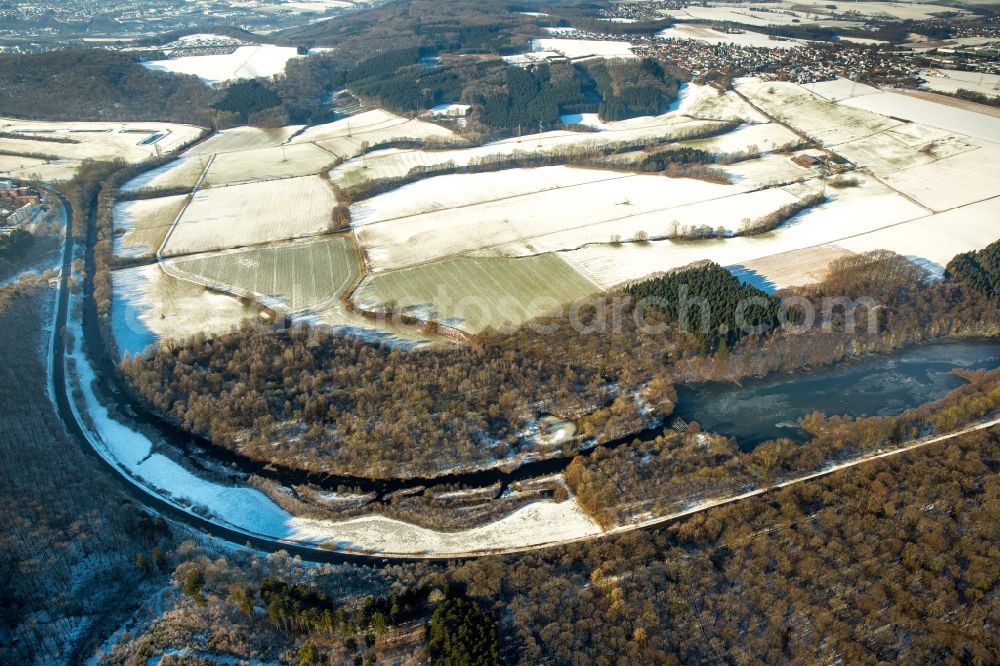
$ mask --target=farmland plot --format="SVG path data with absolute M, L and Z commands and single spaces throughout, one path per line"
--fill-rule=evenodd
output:
M 73 160 L 58 160 L 47 162 L 41 162 L 6 172 L 3 175 L 15 178 L 35 180 L 47 182 L 61 182 L 70 180 L 74 178 L 81 162 Z
M 1000 97 L 1000 74 L 987 74 L 944 69 L 922 70 L 921 75 L 925 82 L 921 87 L 934 91 L 953 94 L 962 89 L 970 90 L 993 97 Z
M 550 167 L 514 169 L 476 174 L 458 174 L 433 177 L 383 194 L 352 206 L 352 226 L 357 227 L 369 224 L 443 210 L 459 208 L 564 187 L 625 177 L 629 174 L 597 170 L 556 166 Z
M 209 161 L 209 157 L 197 156 L 183 156 L 164 165 L 146 172 L 128 181 L 121 189 L 126 192 L 131 192 L 164 188 L 188 188 L 193 189 L 201 177 Z
M 721 92 L 712 86 L 691 83 L 685 85 L 680 92 L 680 98 L 677 105 L 676 113 L 693 118 L 729 121 L 738 120 L 748 124 L 771 122 L 769 118 L 754 108 L 732 91 Z
M 957 254 L 981 248 L 997 240 L 1000 235 L 1000 196 L 994 198 L 912 221 L 901 225 L 848 238 L 838 242 L 838 246 L 856 252 L 885 248 L 909 257 L 940 275 L 948 261 Z
M 517 196 L 494 199 L 493 192 L 504 179 L 525 170 L 517 170 L 430 178 L 368 200 L 364 205 L 368 220 L 382 220 L 355 229 L 359 242 L 366 251 L 373 270 L 387 270 L 474 251 L 493 250 L 512 243 L 520 243 L 532 254 L 547 251 L 543 246 L 533 246 L 533 240 L 558 232 L 563 232 L 739 193 L 741 188 L 688 179 L 676 179 L 650 175 L 635 175 L 567 167 L 547 167 L 542 173 L 582 174 L 580 181 L 563 187 Z M 440 189 L 434 182 L 444 179 L 479 203 L 427 213 L 418 212 L 432 205 Z M 380 214 L 383 199 L 392 202 L 409 199 L 408 208 L 402 211 L 395 205 L 386 206 L 394 217 Z M 580 234 L 568 246 L 575 247 L 587 242 L 606 242 L 608 238 Z M 594 175 L 607 174 L 605 179 L 595 180 Z
M 602 287 L 609 288 L 656 273 L 682 267 L 697 261 L 708 259 L 725 266 L 743 263 L 780 253 L 831 243 L 926 216 L 930 212 L 874 180 L 863 178 L 857 187 L 840 190 L 827 190 L 828 203 L 801 213 L 791 222 L 765 235 L 695 241 L 657 240 L 642 244 L 630 243 L 617 247 L 606 245 L 592 245 L 560 253 L 564 259 Z
M 163 255 L 170 256 L 239 247 L 318 234 L 329 230 L 332 223 L 332 212 L 336 203 L 334 195 L 328 184 L 319 176 L 302 177 L 213 188 L 198 191 L 168 236 L 162 251 Z
M 45 160 L 15 155 L 0 154 L 0 174 L 5 174 L 11 172 L 17 172 L 46 164 Z
M 928 163 L 892 173 L 885 177 L 886 183 L 903 193 L 912 197 L 924 205 L 936 211 L 942 211 L 1000 195 L 1000 182 L 995 165 L 1000 164 L 1000 145 L 970 138 L 967 142 L 977 148 Z
M 985 114 L 937 103 L 929 100 L 895 92 L 881 92 L 877 94 L 859 97 L 841 101 L 841 105 L 873 112 L 941 128 L 969 136 L 994 142 L 1000 142 L 1000 118 Z
M 737 89 L 764 111 L 823 144 L 829 146 L 852 141 L 901 124 L 901 121 L 891 119 L 873 112 L 830 102 L 796 84 L 776 81 L 766 82 L 756 78 L 743 78 L 736 81 Z M 870 95 L 854 99 L 865 100 Z
M 316 144 L 341 158 L 346 159 L 360 155 L 365 152 L 369 147 L 391 142 L 412 140 L 423 141 L 437 141 L 443 143 L 457 141 L 452 131 L 435 124 L 419 120 L 408 120 L 402 123 L 387 127 L 361 132 L 357 132 L 349 136 L 344 136 L 316 141 Z
M 771 294 L 776 290 L 818 282 L 825 279 L 830 264 L 834 261 L 854 254 L 850 251 L 834 245 L 822 245 L 816 247 L 794 250 L 752 260 L 739 265 L 729 266 L 730 272 L 743 281 L 751 284 Z
M 113 210 L 113 225 L 114 232 L 113 249 L 115 256 L 128 258 L 149 257 L 154 256 L 164 241 L 168 232 L 188 200 L 187 194 L 158 198 L 117 202 Z
M 699 148 L 717 154 L 729 154 L 755 150 L 765 152 L 777 150 L 801 143 L 801 138 L 793 132 L 780 124 L 773 123 L 744 125 L 731 132 L 707 139 L 683 142 L 678 145 Z
M 833 80 L 801 84 L 801 87 L 829 101 L 834 102 L 870 94 L 876 94 L 880 92 L 878 88 L 844 78 L 839 77 Z
M 230 53 L 210 55 L 184 56 L 170 59 L 150 61 L 142 63 L 147 69 L 197 76 L 207 83 L 213 84 L 231 80 L 273 76 L 282 74 L 289 60 L 301 57 L 295 47 L 283 47 L 266 45 L 242 45 Z
M 53 159 L 81 161 L 85 159 L 109 160 L 120 158 L 130 163 L 134 163 L 174 151 L 198 137 L 202 130 L 194 126 L 162 123 L 50 122 L 0 118 L 0 132 L 17 135 L 18 138 L 0 138 L 0 152 L 19 154 L 37 154 L 49 156 Z M 73 143 L 43 140 L 46 138 L 67 140 Z
M 209 155 L 217 153 L 246 150 L 256 148 L 278 146 L 286 142 L 294 135 L 302 130 L 305 126 L 299 125 L 276 128 L 260 128 L 245 126 L 224 130 L 215 134 L 207 140 L 187 151 L 185 155 Z
M 364 281 L 352 298 L 362 308 L 372 310 L 388 307 L 399 309 L 425 320 L 432 320 L 472 333 L 477 333 L 489 328 L 497 329 L 522 323 L 528 319 L 552 313 L 568 303 L 600 291 L 597 286 L 577 272 L 558 256 L 547 254 L 520 259 L 455 257 L 424 265 L 371 276 Z
M 813 173 L 810 169 L 797 165 L 791 159 L 800 153 L 792 154 L 769 154 L 757 159 L 747 160 L 721 168 L 732 182 L 741 188 L 747 190 L 787 183 L 806 178 L 813 178 Z
M 703 42 L 710 44 L 731 44 L 748 47 L 776 49 L 788 49 L 800 47 L 804 42 L 794 39 L 785 39 L 777 40 L 766 34 L 752 31 L 742 31 L 738 33 L 728 33 L 719 31 L 703 24 L 681 23 L 661 31 L 655 35 L 662 39 L 670 39 L 691 40 Z
M 374 109 L 329 123 L 309 127 L 304 131 L 291 139 L 291 143 L 307 143 L 352 136 L 397 126 L 405 123 L 407 119 L 380 109 Z
M 568 125 L 584 125 L 602 131 L 620 131 L 668 125 L 683 119 L 693 119 L 727 121 L 738 120 L 746 124 L 767 123 L 771 121 L 731 91 L 722 92 L 712 86 L 693 83 L 685 83 L 680 86 L 677 99 L 668 113 L 654 116 L 644 116 L 615 121 L 602 121 L 597 113 L 581 113 L 561 116 L 561 121 Z
M 867 167 L 880 176 L 900 170 L 920 165 L 976 148 L 963 139 L 951 134 L 943 134 L 920 145 L 914 145 L 911 139 L 914 135 L 905 135 L 893 129 L 837 146 L 837 152 L 859 166 Z M 902 127 L 912 127 L 908 125 Z
M 164 339 L 182 339 L 197 333 L 213 334 L 226 332 L 246 318 L 256 316 L 251 309 L 233 297 L 208 291 L 203 287 L 168 275 L 156 264 L 112 271 L 113 302 L 112 307 L 112 331 L 120 353 L 139 353 L 152 344 Z
M 369 147 L 392 141 L 411 140 L 452 142 L 463 142 L 452 130 L 436 124 L 416 119 L 409 119 L 378 109 L 374 109 L 330 123 L 309 128 L 299 135 L 292 138 L 290 143 L 313 143 L 342 158 L 350 158 L 361 154 Z
M 211 164 L 202 185 L 208 187 L 245 182 L 319 174 L 334 163 L 335 157 L 330 153 L 312 144 L 293 144 L 217 154 Z
M 799 197 L 780 188 L 772 188 L 755 192 L 739 193 L 703 201 L 679 205 L 647 213 L 631 214 L 560 231 L 553 231 L 480 250 L 475 254 L 506 256 L 523 256 L 569 249 L 592 243 L 606 243 L 613 237 L 620 237 L 621 241 L 631 241 L 647 236 L 654 239 L 677 234 L 706 224 L 725 235 L 733 235 L 739 231 L 744 222 L 759 219 L 775 212 L 784 206 L 799 202 Z
M 584 59 L 596 56 L 613 59 L 629 59 L 638 57 L 632 53 L 633 46 L 630 42 L 620 41 L 547 38 L 531 40 L 531 51 L 557 52 L 573 60 Z
M 331 171 L 331 179 L 341 187 L 348 188 L 365 182 L 405 177 L 414 167 L 430 168 L 448 165 L 460 167 L 495 158 L 534 154 L 566 154 L 575 151 L 598 150 L 612 145 L 640 141 L 682 140 L 691 134 L 718 126 L 720 122 L 695 120 L 675 114 L 670 116 L 656 116 L 654 122 L 618 127 L 595 133 L 560 130 L 502 140 L 475 147 L 444 150 L 406 150 L 390 149 L 375 151 L 364 156 L 346 161 Z
M 294 242 L 165 261 L 164 268 L 170 274 L 241 296 L 251 296 L 271 307 L 279 307 L 293 313 L 322 306 L 336 299 L 359 275 L 358 257 L 352 241 L 348 236 L 336 236 L 314 240 Z

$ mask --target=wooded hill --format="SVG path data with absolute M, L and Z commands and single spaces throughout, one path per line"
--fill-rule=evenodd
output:
M 947 264 L 946 273 L 950 278 L 960 283 L 965 284 L 993 300 L 1000 300 L 1000 240 L 980 250 L 959 254 Z
M 539 36 L 538 19 L 523 14 L 503 0 L 451 0 L 444 2 L 429 0 L 397 0 L 377 7 L 344 15 L 333 21 L 325 21 L 276 33 L 273 37 L 281 43 L 292 46 L 323 47 L 335 48 L 336 57 L 350 67 L 375 53 L 399 49 L 402 45 L 427 48 L 435 52 L 474 53 L 498 55 L 526 51 L 531 39 Z
M 222 95 L 195 77 L 148 70 L 128 54 L 100 49 L 71 49 L 26 55 L 0 53 L 0 115 L 48 120 L 139 121 L 164 121 L 211 126 L 233 122 L 210 108 Z

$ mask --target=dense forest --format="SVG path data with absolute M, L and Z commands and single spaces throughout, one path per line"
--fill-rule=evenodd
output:
M 561 113 L 579 107 L 584 101 L 583 83 L 577 71 L 565 66 L 553 68 L 544 65 L 528 70 L 515 67 L 506 68 L 504 85 L 502 89 L 494 93 L 477 96 L 482 109 L 480 119 L 484 125 L 497 129 L 516 129 L 521 133 L 540 131 L 558 124 Z
M 740 295 L 761 297 L 720 268 L 696 268 L 649 284 L 683 284 L 687 272 L 705 298 L 718 298 L 707 333 L 681 330 L 667 309 L 644 308 L 645 320 L 620 316 L 621 296 L 635 307 L 626 294 L 612 294 L 583 303 L 576 313 L 546 320 L 553 332 L 546 335 L 527 327 L 512 334 L 484 334 L 472 344 L 409 351 L 302 327 L 277 333 L 249 328 L 211 338 L 199 336 L 123 362 L 121 366 L 136 397 L 173 423 L 253 458 L 305 468 L 376 478 L 436 475 L 452 467 L 475 468 L 518 456 L 532 447 L 520 434 L 542 413 L 577 419 L 579 430 L 574 446 L 591 437 L 600 443 L 638 432 L 658 411 L 669 413 L 673 384 L 685 381 L 731 379 L 836 362 L 846 356 L 891 349 L 930 339 L 1000 333 L 998 305 L 956 282 L 927 282 L 926 273 L 899 255 L 877 252 L 840 260 L 823 283 L 779 295 L 809 300 L 817 316 L 804 328 L 795 323 L 797 308 L 787 308 L 791 328 L 746 335 L 733 331 L 732 346 L 717 344 L 718 326 L 736 323 L 730 308 Z M 835 307 L 843 296 L 872 298 L 877 306 Z M 760 321 L 772 321 L 776 302 L 767 296 Z M 744 315 L 754 318 L 752 302 Z M 690 314 L 700 317 L 696 304 Z
M 1000 240 L 978 251 L 962 253 L 953 258 L 946 266 L 946 273 L 950 278 L 971 288 L 993 300 L 1000 300 Z
M 909 454 L 845 470 L 825 478 L 701 513 L 660 528 L 530 553 L 447 564 L 400 564 L 369 571 L 356 567 L 306 566 L 285 558 L 264 558 L 234 550 L 219 558 L 201 549 L 187 548 L 174 575 L 174 590 L 182 590 L 197 570 L 199 603 L 181 591 L 164 611 L 153 612 L 148 623 L 125 636 L 103 663 L 125 664 L 182 648 L 209 646 L 219 655 L 266 660 L 326 657 L 324 663 L 377 661 L 400 663 L 427 661 L 429 641 L 440 634 L 427 615 L 453 616 L 452 625 L 472 625 L 459 635 L 481 636 L 495 617 L 499 655 L 507 664 L 642 664 L 721 663 L 990 664 L 1000 660 L 996 613 L 999 575 L 993 550 L 1000 536 L 1000 465 L 995 454 L 1000 434 L 994 430 L 974 433 Z M 282 599 L 327 599 L 355 629 L 366 625 L 354 619 L 382 599 L 432 590 L 417 625 L 387 623 L 381 636 L 369 628 L 356 636 L 317 629 L 272 612 L 258 591 L 265 587 L 286 590 Z
M 704 356 L 723 348 L 732 348 L 738 340 L 754 331 L 771 331 L 779 326 L 779 300 L 748 284 L 743 283 L 725 268 L 713 263 L 632 284 L 626 287 L 625 292 L 639 303 L 647 304 L 664 314 L 667 322 L 692 335 L 698 340 L 700 354 Z
M 277 106 L 281 104 L 282 100 L 278 94 L 255 79 L 230 84 L 226 89 L 224 98 L 213 104 L 211 108 L 238 114 L 242 123 L 247 123 L 252 115 Z
M 209 126 L 235 124 L 223 114 L 210 108 L 219 98 L 219 92 L 207 86 L 196 77 L 151 71 L 127 54 L 100 49 L 67 49 L 28 55 L 0 54 L 0 115 L 51 120 L 140 121 L 156 120 Z
M 503 0 L 455 0 L 445 3 L 428 0 L 396 0 L 377 7 L 344 15 L 336 21 L 326 21 L 277 33 L 274 37 L 281 43 L 293 46 L 305 45 L 336 48 L 337 57 L 347 65 L 354 65 L 374 53 L 399 49 L 402 45 L 426 48 L 436 52 L 487 54 L 498 55 L 526 51 L 530 40 L 539 35 L 538 19 L 523 14 Z
M 474 106 L 473 120 L 493 132 L 536 131 L 558 126 L 562 113 L 599 112 L 605 121 L 662 113 L 677 96 L 679 80 L 685 74 L 668 69 L 661 63 L 648 59 L 597 64 L 586 67 L 563 62 L 519 68 L 494 57 L 480 58 L 441 56 L 426 48 L 411 47 L 384 52 L 361 61 L 357 66 L 335 78 L 335 86 L 346 86 L 375 105 L 399 112 L 412 113 L 443 103 L 464 102 Z
M 601 61 L 591 65 L 587 68 L 593 79 L 601 99 L 599 115 L 602 120 L 613 121 L 647 115 L 656 115 L 666 111 L 669 104 L 677 97 L 680 73 L 673 71 L 669 72 L 664 63 L 646 58 L 638 62 L 624 61 Z
M 129 614 L 137 595 L 150 593 L 150 585 L 163 585 L 166 573 L 152 563 L 168 566 L 164 554 L 174 546 L 174 531 L 160 519 L 154 518 L 124 497 L 100 463 L 66 434 L 48 399 L 44 355 L 43 317 L 50 317 L 52 304 L 47 280 L 27 278 L 0 290 L 0 361 L 5 371 L 0 372 L 0 486 L 0 514 L 5 526 L 0 542 L 0 577 L 5 582 L 0 597 L 0 662 L 12 664 L 77 662 L 93 645 L 95 634 L 103 638 L 122 613 Z M 140 555 L 152 568 L 145 576 L 135 565 Z

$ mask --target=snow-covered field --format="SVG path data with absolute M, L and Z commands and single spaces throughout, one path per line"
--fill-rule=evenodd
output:
M 944 69 L 930 69 L 920 72 L 925 82 L 922 88 L 945 93 L 954 93 L 961 89 L 970 90 L 993 97 L 1000 97 L 1000 74 L 991 74 Z
M 45 160 L 35 158 L 13 155 L 0 154 L 0 174 L 5 174 L 15 172 L 22 172 L 29 169 L 46 163 Z
M 754 150 L 768 152 L 801 143 L 800 137 L 784 126 L 776 123 L 744 125 L 731 132 L 707 139 L 688 142 L 683 144 L 703 149 L 717 154 L 731 154 Z
M 167 256 L 238 247 L 318 234 L 329 230 L 332 225 L 332 214 L 336 201 L 332 190 L 321 176 L 306 176 L 298 178 L 265 181 L 199 190 L 168 236 L 163 248 L 163 255 Z
M 558 154 L 570 151 L 584 151 L 602 148 L 612 144 L 643 140 L 682 138 L 697 130 L 703 130 L 717 125 L 716 121 L 698 121 L 675 115 L 668 118 L 661 116 L 659 121 L 637 126 L 610 129 L 597 133 L 558 130 L 502 140 L 475 147 L 446 150 L 415 150 L 389 149 L 374 151 L 362 157 L 348 160 L 331 171 L 332 178 L 342 187 L 350 187 L 366 181 L 405 176 L 413 167 L 433 167 L 449 164 L 464 166 L 483 160 L 532 153 Z
M 453 131 L 439 125 L 429 122 L 405 118 L 380 109 L 373 109 L 333 122 L 311 127 L 292 139 L 293 143 L 315 142 L 320 144 L 340 139 L 357 139 L 361 142 L 366 141 L 371 145 L 384 140 L 393 138 L 434 139 L 448 140 L 457 138 Z
M 1000 238 L 1000 196 L 916 220 L 894 227 L 869 233 L 838 241 L 837 246 L 855 252 L 887 248 L 908 257 L 939 274 L 950 259 L 960 253 L 982 248 Z
M 246 150 L 272 146 L 278 146 L 287 142 L 290 138 L 304 129 L 300 124 L 278 128 L 260 128 L 244 126 L 224 130 L 219 132 L 200 144 L 185 152 L 185 156 L 196 155 L 209 155 L 217 153 Z
M 190 258 L 162 261 L 163 269 L 169 274 L 239 296 L 251 296 L 273 307 L 277 306 L 291 313 L 322 306 L 336 299 L 359 275 L 357 255 L 352 238 L 341 235 L 217 253 L 203 254 Z
M 208 163 L 208 158 L 200 156 L 185 156 L 161 166 L 143 173 L 124 184 L 121 189 L 126 192 L 181 187 L 192 188 L 196 185 Z
M 937 127 L 969 136 L 995 142 L 1000 142 L 1000 118 L 941 104 L 896 92 L 881 92 L 839 101 L 838 104 L 874 112 L 883 115 Z
M 731 22 L 746 25 L 755 25 L 759 26 L 791 24 L 799 16 L 792 11 L 787 14 L 780 11 L 761 11 L 746 6 L 734 7 L 728 4 L 723 6 L 698 6 L 692 5 L 682 9 L 662 11 L 664 15 L 685 20 L 698 19 L 716 22 Z
M 657 33 L 657 37 L 664 39 L 694 40 L 712 44 L 731 44 L 742 46 L 764 48 L 779 48 L 788 49 L 802 46 L 802 41 L 791 39 L 776 39 L 766 34 L 750 31 L 745 31 L 741 33 L 728 33 L 716 30 L 706 25 L 687 23 L 680 23 Z
M 19 177 L 27 177 L 37 173 L 41 179 L 54 181 L 72 178 L 81 162 L 86 159 L 105 160 L 122 159 L 131 164 L 170 153 L 197 138 L 202 130 L 194 126 L 154 122 L 146 123 L 64 122 L 28 121 L 0 117 L 0 132 L 18 135 L 18 138 L 0 138 L 0 171 Z M 39 138 L 61 139 L 72 142 L 38 140 Z
M 362 224 L 355 231 L 374 271 L 393 269 L 474 251 L 503 255 L 524 255 L 574 247 L 590 242 L 607 242 L 616 227 L 607 223 L 739 193 L 739 188 L 693 180 L 566 167 L 549 167 L 436 177 L 414 183 L 356 205 L 351 211 Z M 434 211 L 442 192 L 455 191 L 454 201 L 470 202 Z M 665 214 L 661 220 L 664 234 L 672 218 Z M 650 234 L 656 234 L 656 228 L 646 228 Z M 559 234 L 554 243 L 548 237 Z M 643 221 L 653 224 L 655 217 Z M 560 233 L 577 230 L 565 236 Z
M 221 153 L 215 156 L 201 186 L 210 187 L 245 182 L 285 178 L 319 174 L 334 163 L 336 158 L 333 154 L 313 144 L 305 143 Z
M 996 168 L 1000 161 L 1000 144 L 969 139 L 967 143 L 978 147 L 936 161 L 891 173 L 885 177 L 885 182 L 937 212 L 1000 195 L 1000 171 Z
M 513 169 L 475 174 L 461 174 L 437 176 L 395 189 L 352 206 L 352 226 L 356 228 L 402 218 L 469 207 L 491 201 L 498 201 L 549 190 L 626 177 L 625 173 L 561 166 Z
M 55 160 L 55 161 L 36 163 L 25 167 L 4 172 L 4 176 L 55 183 L 71 180 L 76 174 L 81 162 L 73 160 Z
M 113 227 L 116 231 L 113 238 L 113 249 L 115 256 L 128 258 L 153 257 L 161 246 L 168 232 L 187 201 L 187 194 L 174 196 L 119 202 L 115 204 L 113 212 Z
M 747 190 L 787 183 L 809 177 L 813 177 L 812 171 L 794 163 L 791 158 L 799 153 L 789 154 L 773 154 L 765 155 L 758 159 L 744 161 L 731 165 L 725 166 L 723 170 L 733 183 L 743 189 Z
M 390 270 L 460 254 L 473 253 L 480 256 L 522 256 L 575 248 L 590 243 L 608 243 L 614 235 L 627 242 L 644 232 L 654 239 L 705 223 L 734 233 L 745 219 L 757 219 L 799 199 L 791 193 L 776 187 L 748 193 L 758 185 L 750 179 L 738 185 L 724 185 L 697 180 L 569 167 L 546 167 L 433 177 L 377 196 L 351 207 L 355 231 L 374 271 Z M 793 164 L 800 177 L 809 173 Z
M 697 261 L 708 259 L 723 265 L 735 265 L 781 253 L 833 242 L 929 215 L 928 211 L 874 180 L 861 178 L 860 186 L 838 190 L 827 189 L 828 203 L 801 213 L 790 223 L 762 236 L 690 241 L 659 240 L 643 244 L 628 243 L 622 246 L 592 245 L 560 253 L 569 263 L 603 287 L 608 288 L 652 274 L 684 266 Z
M 854 253 L 841 247 L 830 245 L 822 245 L 816 247 L 794 250 L 744 262 L 740 264 L 728 266 L 729 270 L 738 278 L 768 293 L 785 288 L 818 282 L 825 278 L 829 263 Z
M 801 87 L 829 101 L 834 102 L 859 96 L 879 93 L 880 89 L 840 77 L 832 80 L 801 84 Z
M 223 294 L 211 292 L 201 286 L 166 275 L 158 264 L 112 271 L 113 300 L 112 305 L 112 330 L 120 353 L 136 354 L 162 339 L 184 339 L 196 333 L 214 334 L 226 332 L 254 313 L 237 299 Z
M 636 58 L 631 50 L 633 46 L 630 42 L 622 41 L 550 38 L 533 39 L 531 45 L 532 51 L 538 51 L 553 52 L 561 54 L 572 60 L 581 60 L 596 57 L 600 57 L 612 59 L 619 58 Z
M 732 91 L 721 92 L 712 86 L 690 83 L 682 86 L 676 108 L 672 110 L 675 114 L 687 116 L 692 118 L 729 121 L 738 120 L 746 124 L 763 123 L 768 123 L 771 119 L 758 111 Z
M 974 150 L 977 146 L 957 135 L 935 128 L 914 124 L 905 124 L 879 133 L 837 146 L 837 152 L 859 166 L 869 168 L 873 173 L 882 176 L 901 170 L 929 163 L 970 150 Z
M 772 81 L 766 82 L 756 78 L 743 78 L 736 81 L 737 89 L 764 111 L 825 145 L 835 145 L 862 138 L 897 125 L 902 122 L 873 112 L 831 102 L 797 84 L 786 82 Z M 854 98 L 855 101 L 869 99 L 870 95 Z
M 781 289 L 822 280 L 831 262 L 849 254 L 876 250 L 891 249 L 930 271 L 932 276 L 939 278 L 943 275 L 945 266 L 956 254 L 980 249 L 995 241 L 1000 234 L 996 221 L 1000 219 L 1000 197 L 956 209 L 840 240 L 835 244 L 825 245 L 773 255 L 745 262 L 728 268 L 739 278 L 765 290 Z
M 768 119 L 751 108 L 733 93 L 720 94 L 709 86 L 691 84 L 685 87 L 678 107 L 666 114 L 603 123 L 593 114 L 563 117 L 565 123 L 589 124 L 601 130 L 596 132 L 553 131 L 501 140 L 476 147 L 445 150 L 420 150 L 388 149 L 373 151 L 364 156 L 348 160 L 331 171 L 331 177 L 339 186 L 347 188 L 366 181 L 404 177 L 414 167 L 435 167 L 450 164 L 465 166 L 476 161 L 522 153 L 556 153 L 574 150 L 587 150 L 636 141 L 673 139 L 682 140 L 693 132 L 706 130 L 716 126 L 718 120 L 744 119 L 747 123 L 767 123 Z M 334 130 L 320 127 L 297 136 L 294 141 L 307 141 Z M 344 132 L 342 124 L 337 131 Z
M 826 190 L 831 200 L 764 236 L 697 241 L 657 240 L 703 223 L 731 234 L 746 220 L 763 217 L 821 185 L 814 173 L 793 163 L 789 154 L 776 154 L 719 167 L 733 179 L 733 185 L 573 167 L 552 167 L 430 177 L 352 205 L 353 231 L 377 280 L 370 278 L 363 284 L 365 306 L 398 300 L 418 310 L 441 306 L 425 290 L 432 272 L 444 285 L 465 279 L 462 289 L 483 298 L 483 276 L 454 257 L 496 258 L 537 256 L 556 251 L 595 284 L 607 287 L 706 258 L 728 265 L 765 265 L 778 286 L 819 279 L 831 253 L 814 248 L 862 237 L 894 249 L 892 239 L 905 228 L 900 224 L 1000 195 L 1000 180 L 989 166 L 1000 163 L 1000 145 L 953 128 L 992 135 L 998 119 L 922 100 L 907 113 L 918 122 L 905 122 L 904 115 L 869 100 L 889 100 L 896 106 L 910 99 L 843 79 L 804 85 L 744 78 L 736 85 L 751 101 L 883 179 L 882 183 L 859 170 L 846 176 L 861 180 L 860 187 Z M 164 255 L 196 253 L 317 235 L 330 229 L 335 196 L 316 173 L 335 159 L 330 152 L 349 158 L 377 142 L 410 137 L 455 144 L 457 137 L 450 129 L 376 110 L 317 127 L 268 130 L 241 128 L 220 133 L 174 164 L 128 184 L 131 188 L 166 183 L 193 183 L 212 155 L 202 187 L 165 243 Z M 368 180 L 401 178 L 417 167 L 468 165 L 499 156 L 587 149 L 612 143 L 675 137 L 680 143 L 727 155 L 753 148 L 767 152 L 800 141 L 795 133 L 756 110 L 733 93 L 721 94 L 708 86 L 686 85 L 676 108 L 660 116 L 605 123 L 590 114 L 563 118 L 564 122 L 591 125 L 597 132 L 552 131 L 467 148 L 379 150 L 349 159 L 329 172 L 332 180 L 345 189 Z M 316 298 L 296 295 L 294 275 L 283 282 L 276 277 L 266 288 L 239 278 L 230 281 L 234 292 L 274 297 L 294 308 L 308 307 L 311 320 L 346 321 L 337 303 L 317 306 Z M 734 117 L 748 121 L 733 131 L 707 140 L 683 140 L 688 132 Z M 130 212 L 136 217 L 158 205 L 148 201 Z M 436 271 L 401 271 L 434 262 Z M 406 295 L 404 288 L 412 278 L 422 286 Z M 987 234 L 977 225 L 970 239 Z M 226 281 L 212 273 L 215 287 Z M 647 234 L 653 241 L 634 244 Z
M 176 58 L 144 62 L 144 66 L 152 70 L 194 75 L 211 84 L 233 80 L 272 76 L 283 73 L 289 60 L 300 57 L 295 47 L 280 47 L 272 45 L 238 46 L 232 53 L 215 55 L 184 56 Z

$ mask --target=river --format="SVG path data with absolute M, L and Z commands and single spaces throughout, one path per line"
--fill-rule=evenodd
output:
M 734 437 L 745 452 L 764 441 L 782 437 L 803 441 L 807 435 L 797 424 L 798 419 L 814 411 L 821 411 L 828 415 L 873 416 L 897 415 L 909 409 L 940 398 L 965 382 L 950 372 L 955 367 L 972 370 L 1000 368 L 1000 341 L 979 339 L 930 343 L 891 353 L 874 355 L 814 370 L 781 374 L 743 382 L 742 386 L 718 382 L 679 386 L 676 415 L 687 421 L 697 421 L 704 430 Z

